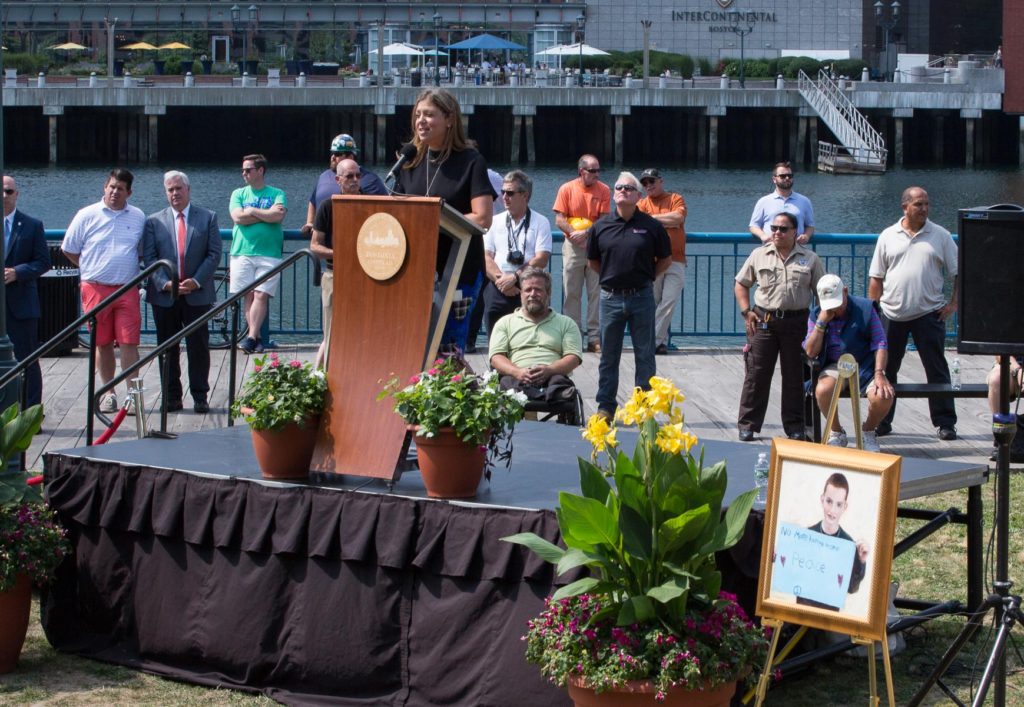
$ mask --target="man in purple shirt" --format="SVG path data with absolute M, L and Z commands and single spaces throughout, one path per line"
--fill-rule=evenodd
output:
M 888 346 L 883 326 L 872 301 L 866 298 L 850 296 L 840 277 L 827 273 L 817 283 L 819 307 L 811 307 L 808 322 L 808 332 L 803 344 L 808 357 L 818 360 L 822 368 L 814 391 L 820 411 L 828 411 L 838 378 L 837 362 L 843 353 L 849 353 L 856 359 L 859 371 L 859 392 L 868 397 L 868 414 L 863 426 L 863 446 L 866 451 L 880 451 L 875 431 L 879 423 L 891 407 L 895 398 L 893 388 L 886 377 L 885 370 L 888 357 Z M 846 447 L 848 438 L 836 415 L 829 433 L 828 445 Z

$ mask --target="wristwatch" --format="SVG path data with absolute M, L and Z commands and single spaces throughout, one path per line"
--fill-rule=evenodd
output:
M 749 307 L 742 310 L 741 311 L 741 316 L 745 316 L 744 317 L 751 311 L 753 311 Z

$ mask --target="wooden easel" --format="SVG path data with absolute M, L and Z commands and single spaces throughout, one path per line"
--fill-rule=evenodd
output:
M 825 431 L 831 431 L 833 422 L 838 412 L 838 402 L 845 384 L 849 391 L 857 448 L 863 450 L 863 436 L 860 412 L 859 367 L 852 354 L 843 354 L 837 362 L 838 378 L 829 406 L 825 427 Z M 765 666 L 759 679 L 756 690 L 752 689 L 745 694 L 742 701 L 746 705 L 756 693 L 756 705 L 760 707 L 764 702 L 770 677 L 774 669 L 784 661 L 808 631 L 808 626 L 801 626 L 776 656 L 778 642 L 784 622 L 778 619 L 764 619 L 762 625 L 772 628 L 773 634 Z M 868 646 L 868 665 L 870 689 L 869 706 L 876 707 L 879 703 L 875 659 L 875 639 L 861 636 L 850 635 L 851 643 Z M 891 707 L 895 706 L 894 689 L 887 635 L 883 635 L 879 641 L 882 647 L 888 702 Z M 823 434 L 820 444 L 827 445 L 827 434 Z

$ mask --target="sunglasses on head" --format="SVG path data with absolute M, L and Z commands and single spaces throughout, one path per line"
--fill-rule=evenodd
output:
M 769 229 L 773 232 L 785 232 L 792 229 L 792 227 L 783 225 L 778 225 L 772 224 Z
M 600 168 L 582 168 L 582 171 L 586 172 L 590 174 L 598 174 L 602 171 L 601 170 Z
M 633 192 L 638 191 L 634 185 L 628 184 L 617 184 L 613 187 L 616 191 L 625 192 Z

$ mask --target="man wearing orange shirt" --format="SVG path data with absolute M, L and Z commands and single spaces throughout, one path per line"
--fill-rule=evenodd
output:
M 658 356 L 667 354 L 668 335 L 675 308 L 678 304 L 684 286 L 686 257 L 685 252 L 686 241 L 685 224 L 687 209 L 684 198 L 679 194 L 665 190 L 660 172 L 655 168 L 648 168 L 641 174 L 640 181 L 646 192 L 646 197 L 638 202 L 637 208 L 658 220 L 665 228 L 670 237 L 672 249 L 672 263 L 654 282 L 654 295 L 657 308 L 655 326 L 656 347 L 655 352 Z
M 611 194 L 608 186 L 599 181 L 600 163 L 594 155 L 585 154 L 578 160 L 578 177 L 564 184 L 559 188 L 553 208 L 556 215 L 556 225 L 565 235 L 562 251 L 563 255 L 563 313 L 575 321 L 580 330 L 581 337 L 588 342 L 587 352 L 600 353 L 599 296 L 599 277 L 597 272 L 590 269 L 587 262 L 588 229 L 600 216 L 610 212 Z M 587 317 L 585 323 L 582 318 L 582 293 L 585 284 L 587 293 Z

